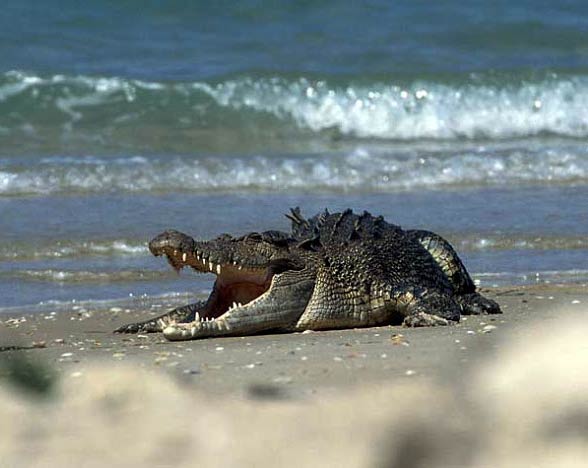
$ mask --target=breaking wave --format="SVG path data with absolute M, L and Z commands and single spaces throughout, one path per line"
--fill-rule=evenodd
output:
M 347 191 L 390 191 L 424 187 L 526 183 L 572 183 L 588 181 L 588 148 L 583 141 L 588 135 L 588 77 L 549 75 L 534 78 L 467 75 L 443 81 L 396 80 L 361 77 L 354 82 L 273 76 L 236 77 L 214 82 L 149 82 L 124 78 L 55 75 L 46 77 L 14 70 L 0 75 L 0 196 L 63 193 L 142 192 L 216 192 L 290 190 Z
M 238 140 L 244 145 L 248 139 L 290 136 L 295 139 L 302 133 L 332 136 L 332 132 L 348 137 L 409 141 L 420 139 L 502 139 L 546 134 L 580 138 L 588 136 L 588 77 L 550 74 L 535 78 L 466 75 L 446 82 L 425 80 L 402 81 L 391 77 L 386 79 L 358 77 L 356 82 L 273 76 L 242 76 L 215 82 L 149 82 L 124 78 L 55 75 L 44 76 L 12 70 L 0 75 L 0 134 L 6 137 L 28 137 L 31 147 L 47 145 L 53 140 L 83 141 L 96 147 L 130 150 L 145 148 L 145 138 L 157 151 L 178 143 L 171 140 L 185 140 L 184 150 L 222 145 L 223 134 L 234 132 L 244 137 Z

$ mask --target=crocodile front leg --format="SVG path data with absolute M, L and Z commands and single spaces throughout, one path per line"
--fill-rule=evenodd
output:
M 176 308 L 162 315 L 145 321 L 124 325 L 113 331 L 116 333 L 145 333 L 162 332 L 163 329 L 174 323 L 190 322 L 194 320 L 197 314 L 204 309 L 206 302 L 202 301 L 199 301 L 195 303 Z

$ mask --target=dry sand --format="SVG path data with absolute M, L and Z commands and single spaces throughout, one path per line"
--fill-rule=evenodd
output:
M 394 327 L 214 339 L 176 343 L 166 342 L 161 335 L 114 335 L 110 331 L 123 323 L 147 318 L 148 313 L 174 304 L 142 304 L 142 308 L 93 310 L 82 308 L 50 314 L 0 318 L 0 365 L 4 365 L 0 382 L 0 466 L 383 466 L 414 467 L 447 466 L 588 466 L 588 284 L 504 288 L 484 292 L 502 305 L 504 315 L 469 317 L 456 326 L 421 329 Z M 54 390 L 41 399 L 13 385 L 9 375 L 20 361 L 41 366 L 57 376 Z

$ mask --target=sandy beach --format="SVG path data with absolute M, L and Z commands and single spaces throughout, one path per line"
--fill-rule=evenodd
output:
M 396 382 L 400 379 L 441 378 L 467 371 L 468 364 L 496 350 L 506 335 L 526 336 L 533 333 L 533 326 L 542 322 L 560 320 L 560 310 L 566 307 L 584 310 L 588 304 L 588 288 L 584 285 L 544 285 L 531 287 L 519 287 L 483 290 L 487 295 L 500 303 L 504 314 L 492 316 L 467 316 L 457 326 L 414 329 L 399 327 L 384 327 L 210 339 L 174 343 L 166 341 L 161 334 L 118 335 L 111 332 L 122 324 L 146 319 L 180 303 L 142 303 L 143 309 L 115 307 L 103 310 L 76 306 L 77 310 L 1 318 L 0 345 L 4 351 L 2 355 L 7 359 L 15 352 L 10 349 L 22 349 L 30 358 L 40 359 L 54 368 L 65 379 L 83 372 L 86 366 L 93 362 L 107 362 L 109 366 L 129 365 L 155 372 L 164 372 L 184 380 L 203 392 L 213 394 L 246 395 L 260 387 L 297 398 L 332 390 L 338 391 L 360 384 Z
M 543 285 L 485 290 L 485 294 L 500 302 L 505 314 L 494 316 L 473 316 L 452 327 L 413 329 L 390 327 L 227 338 L 174 343 L 165 341 L 161 335 L 116 335 L 110 331 L 126 322 L 146 318 L 150 310 L 111 308 L 106 310 L 82 308 L 45 315 L 2 317 L 0 333 L 2 371 L 0 409 L 3 437 L 0 452 L 8 466 L 294 466 L 514 466 L 580 466 L 586 455 L 585 438 L 588 350 L 586 346 L 588 284 Z M 56 383 L 50 394 L 40 398 L 13 383 L 10 363 L 23 357 L 55 374 Z M 149 309 L 158 310 L 171 304 L 151 304 Z

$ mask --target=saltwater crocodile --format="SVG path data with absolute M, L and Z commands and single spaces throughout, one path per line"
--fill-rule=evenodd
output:
M 459 321 L 461 314 L 501 313 L 497 303 L 480 295 L 461 261 L 449 243 L 439 235 L 428 231 L 403 229 L 367 212 L 356 214 L 350 210 L 331 214 L 327 210 L 306 220 L 297 207 L 286 216 L 292 221 L 291 233 L 276 231 L 252 232 L 240 237 L 224 234 L 210 241 L 197 241 L 185 234 L 172 230 L 166 231 L 154 238 L 149 244 L 150 251 L 157 256 L 165 255 L 175 270 L 188 266 L 199 272 L 209 272 L 218 276 L 208 300 L 184 306 L 150 320 L 123 326 L 116 332 L 162 332 L 169 340 L 186 340 L 217 336 L 246 335 L 272 330 L 281 331 L 295 331 L 361 327 L 395 324 L 410 326 L 446 325 Z

